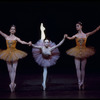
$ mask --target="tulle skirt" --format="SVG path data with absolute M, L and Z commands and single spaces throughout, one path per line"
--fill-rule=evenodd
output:
M 81 48 L 77 46 L 75 47 L 74 47 L 66 51 L 67 54 L 71 56 L 73 56 L 77 58 L 81 58 L 79 59 L 83 58 L 87 58 L 95 54 L 95 49 L 92 47 L 83 47 Z
M 11 61 L 16 61 L 28 55 L 27 54 L 27 53 L 24 52 L 15 48 L 10 48 L 12 49 L 8 48 L 10 49 L 2 50 L 2 52 L 0 52 L 0 59 L 10 62 Z
M 45 58 L 42 54 L 41 50 L 33 47 L 32 49 L 32 53 L 35 60 L 38 64 L 39 65 L 42 67 L 49 67 L 55 65 L 60 56 L 60 52 L 59 52 L 58 48 L 57 48 L 52 51 L 52 55 L 51 55 L 47 58 Z M 42 40 L 39 40 L 35 45 L 39 46 L 43 46 L 44 45 Z M 50 47 L 57 45 L 55 43 L 50 41 Z

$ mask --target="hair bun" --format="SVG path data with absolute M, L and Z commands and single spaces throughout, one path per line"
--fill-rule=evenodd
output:
M 80 22 L 76 23 L 82 25 L 82 22 L 78 21 Z

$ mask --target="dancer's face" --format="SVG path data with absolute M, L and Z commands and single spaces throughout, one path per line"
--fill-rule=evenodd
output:
M 16 29 L 13 25 L 10 29 L 10 33 L 13 34 L 15 34 L 16 30 Z
M 49 45 L 49 40 L 46 39 L 44 42 L 44 44 L 47 48 Z
M 76 30 L 78 31 L 82 29 L 82 26 L 80 24 L 76 24 Z

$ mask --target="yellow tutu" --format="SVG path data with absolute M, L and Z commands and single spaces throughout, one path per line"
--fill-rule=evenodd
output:
M 6 40 L 7 48 L 6 50 L 2 50 L 2 52 L 0 52 L 0 59 L 7 61 L 10 61 L 8 62 L 13 61 L 17 61 L 17 60 L 22 58 L 28 55 L 27 54 L 27 53 L 24 52 L 20 50 L 16 49 L 16 45 L 17 41 L 15 40 Z
M 74 47 L 66 51 L 67 54 L 71 56 L 73 56 L 77 58 L 87 58 L 95 54 L 95 49 L 92 47 L 86 47 L 86 42 L 87 38 L 76 38 L 76 47 Z

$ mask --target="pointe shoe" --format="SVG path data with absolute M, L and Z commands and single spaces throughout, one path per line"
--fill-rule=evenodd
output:
M 79 90 L 83 89 L 82 88 L 82 83 L 78 83 Z
M 15 83 L 12 83 L 9 85 L 11 92 L 14 92 L 16 85 Z
M 79 86 L 79 90 L 84 90 L 84 82 L 83 84 L 82 82 L 78 84 Z
M 46 85 L 42 83 L 43 88 L 44 92 L 46 88 Z
M 83 83 L 82 83 L 81 87 L 82 89 L 83 91 L 85 87 Z

